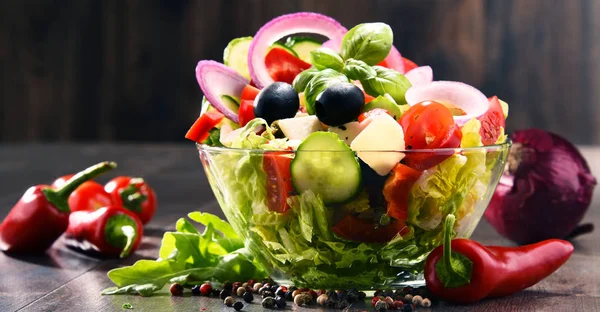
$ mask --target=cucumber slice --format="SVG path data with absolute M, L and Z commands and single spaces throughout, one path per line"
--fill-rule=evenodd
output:
M 316 132 L 309 135 L 299 146 L 290 167 L 292 182 L 295 190 L 300 193 L 310 190 L 321 197 L 324 203 L 344 203 L 354 198 L 361 190 L 362 177 L 359 164 L 354 153 L 335 133 L 325 132 Z
M 248 58 L 248 51 L 253 38 L 254 37 L 244 37 L 233 39 L 227 46 L 224 51 L 223 57 L 223 61 L 224 65 L 232 68 L 244 77 L 250 80 L 250 75 L 247 62 Z
M 221 95 L 221 99 L 224 105 L 232 111 L 236 113 L 237 114 L 239 110 L 239 100 L 236 100 L 236 98 L 228 95 Z
M 315 40 L 311 38 L 307 37 L 291 37 L 286 40 L 286 45 L 296 52 L 297 56 L 304 61 L 311 64 L 311 59 L 310 52 L 315 49 L 321 47 L 322 44 Z
M 287 46 L 278 42 L 277 42 L 273 44 L 269 50 L 276 47 L 279 48 L 286 50 L 288 52 L 296 57 L 298 57 L 298 55 L 294 50 Z
M 219 129 L 225 124 L 229 125 L 233 130 L 240 128 L 239 124 L 226 117 L 219 123 L 219 124 L 214 127 Z M 201 115 L 208 111 L 218 111 L 217 108 L 216 110 L 204 96 L 202 99 L 201 111 Z M 234 101 L 236 97 L 230 97 L 230 99 L 224 99 L 223 102 L 227 103 L 233 99 Z M 227 104 L 228 108 L 231 104 Z

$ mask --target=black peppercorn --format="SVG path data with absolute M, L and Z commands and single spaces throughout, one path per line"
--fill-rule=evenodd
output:
M 242 310 L 244 306 L 243 303 L 238 301 L 234 303 L 233 308 L 237 311 L 238 311 Z
M 227 297 L 232 295 L 232 293 L 230 289 L 223 289 L 220 293 L 219 295 L 222 300 L 223 300 Z
M 243 300 L 248 303 L 252 302 L 254 300 L 254 296 L 253 296 L 252 292 L 248 291 L 244 293 L 242 297 Z

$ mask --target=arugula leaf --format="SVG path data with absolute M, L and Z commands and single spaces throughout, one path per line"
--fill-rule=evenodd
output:
M 310 52 L 311 57 L 313 66 L 320 70 L 328 68 L 341 72 L 344 67 L 344 63 L 343 59 L 339 55 L 339 54 L 332 50 L 327 48 L 317 48 Z
M 341 55 L 344 60 L 352 58 L 362 61 L 369 65 L 376 65 L 387 57 L 392 47 L 393 41 L 393 33 L 389 25 L 380 22 L 376 23 L 368 23 L 360 24 L 354 27 L 346 33 L 343 39 L 341 49 Z
M 405 96 L 406 91 L 411 87 L 410 81 L 403 75 L 393 70 L 379 66 L 373 66 L 373 68 L 377 73 L 376 77 L 361 79 L 360 81 L 366 93 L 372 96 L 376 97 L 387 93 L 394 99 L 397 104 L 402 104 L 406 103 Z

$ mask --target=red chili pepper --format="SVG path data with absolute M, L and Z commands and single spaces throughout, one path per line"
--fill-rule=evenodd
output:
M 539 282 L 551 274 L 568 260 L 574 249 L 571 243 L 557 239 L 550 239 L 534 244 L 516 247 L 484 246 L 474 241 L 466 239 L 451 239 L 455 219 L 453 215 L 448 215 L 445 224 L 443 246 L 439 246 L 430 253 L 425 264 L 425 278 L 428 289 L 435 295 L 445 300 L 460 303 L 471 303 L 487 297 L 496 297 L 505 296 L 518 292 Z
M 65 241 L 66 245 L 74 249 L 88 253 L 103 256 L 125 258 L 133 252 L 139 247 L 143 233 L 143 226 L 139 217 L 130 211 L 119 206 L 108 206 L 92 211 L 77 211 L 70 214 L 69 221 L 69 225 L 65 235 Z
M 141 220 L 143 224 L 147 224 L 154 216 L 157 206 L 157 197 L 155 192 L 144 179 L 126 176 L 120 176 L 114 178 L 105 185 L 104 189 L 112 198 L 115 205 L 123 207 L 135 213 Z
M 102 162 L 86 169 L 72 177 L 60 189 L 55 189 L 48 185 L 38 185 L 30 187 L 9 213 L 0 225 L 0 250 L 14 254 L 41 253 L 48 249 L 60 235 L 64 233 L 67 228 L 70 210 L 68 204 L 67 199 L 72 192 L 84 182 L 91 179 L 116 167 L 116 162 Z

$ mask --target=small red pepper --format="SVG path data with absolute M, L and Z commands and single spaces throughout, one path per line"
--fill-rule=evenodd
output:
M 135 213 L 141 220 L 144 225 L 151 221 L 157 208 L 157 197 L 155 192 L 144 179 L 126 176 L 118 176 L 111 180 L 104 186 L 104 190 L 111 196 L 115 205 L 123 207 Z
M 86 181 L 91 179 L 116 167 L 116 162 L 102 162 L 86 169 L 72 177 L 59 190 L 47 185 L 38 185 L 30 187 L 9 213 L 0 225 L 0 250 L 5 252 L 18 254 L 41 253 L 48 249 L 61 234 L 67 229 L 70 211 L 67 200 L 70 194 L 79 186 Z
M 141 220 L 133 213 L 119 206 L 108 206 L 92 211 L 77 211 L 70 214 L 69 221 L 69 225 L 65 235 L 65 242 L 67 246 L 80 251 L 101 256 L 125 258 L 133 252 L 139 247 L 143 233 L 143 226 Z
M 453 215 L 448 215 L 445 221 L 443 245 L 438 247 L 432 251 L 426 260 L 424 274 L 428 289 L 435 295 L 444 300 L 465 304 L 474 302 L 487 297 L 499 297 L 513 294 L 534 285 L 554 272 L 568 260 L 574 249 L 571 243 L 557 239 L 550 239 L 534 244 L 516 247 L 484 246 L 474 241 L 466 239 L 451 239 L 455 219 Z

